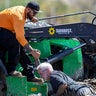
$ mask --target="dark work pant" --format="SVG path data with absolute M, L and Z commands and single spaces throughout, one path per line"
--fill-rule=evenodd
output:
M 13 34 L 8 30 L 1 28 L 0 29 L 0 45 L 1 53 L 2 54 L 1 56 L 1 61 L 2 59 L 3 63 L 5 63 L 4 59 L 5 60 L 4 56 L 5 54 L 2 53 L 5 53 L 8 52 L 8 63 L 6 67 L 7 67 L 7 69 L 8 73 L 14 71 L 18 62 L 18 61 L 20 54 L 20 45 L 16 39 L 15 36 L 15 34 Z
M 20 52 L 20 60 L 19 61 L 22 67 L 23 67 L 23 71 L 22 74 L 27 76 L 27 78 L 30 82 L 30 79 L 33 79 L 34 77 L 34 72 L 33 67 L 31 61 L 27 55 L 26 54 L 23 47 L 21 45 Z
M 26 76 L 30 79 L 34 78 L 34 73 L 33 75 L 34 71 L 33 73 L 33 68 L 27 68 L 29 63 L 29 65 L 32 65 L 30 59 L 29 58 L 25 53 L 22 46 L 20 45 L 15 36 L 15 34 L 14 34 L 8 30 L 6 29 L 0 28 L 0 57 L 4 64 L 6 63 L 5 60 L 6 60 L 5 57 L 5 53 L 8 52 L 8 64 L 7 62 L 6 66 L 8 73 L 9 73 L 15 70 L 18 63 L 19 62 L 20 62 L 22 67 L 23 67 L 24 71 L 23 71 Z

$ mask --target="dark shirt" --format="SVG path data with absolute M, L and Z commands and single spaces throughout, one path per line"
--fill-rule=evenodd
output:
M 76 84 L 78 83 L 72 79 L 64 73 L 60 71 L 53 71 L 50 76 L 50 82 L 52 86 L 54 93 L 56 93 L 56 91 L 57 91 L 59 86 L 62 84 L 67 84 L 68 88 L 68 89 L 72 91 L 72 90 L 76 90 L 83 85 Z

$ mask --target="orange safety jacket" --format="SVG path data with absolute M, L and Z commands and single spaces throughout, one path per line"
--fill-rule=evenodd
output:
M 24 29 L 25 19 L 26 21 L 25 14 L 25 7 L 23 6 L 15 6 L 4 10 L 0 12 L 0 27 L 3 28 L 10 30 L 11 32 L 16 34 L 16 38 L 21 45 L 24 46 L 28 43 L 28 42 L 25 37 L 24 34 L 25 34 Z

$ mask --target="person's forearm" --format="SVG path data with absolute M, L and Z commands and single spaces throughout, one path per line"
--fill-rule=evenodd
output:
M 30 53 L 31 53 L 33 49 L 30 44 L 26 44 L 24 47 L 27 52 Z
M 24 47 L 28 53 L 32 54 L 32 55 L 35 59 L 39 59 L 41 53 L 40 52 L 38 49 L 33 49 L 30 44 L 26 44 Z
M 56 93 L 56 96 L 60 96 L 63 95 L 64 92 L 67 87 L 67 85 L 63 84 L 61 85 L 60 85 Z

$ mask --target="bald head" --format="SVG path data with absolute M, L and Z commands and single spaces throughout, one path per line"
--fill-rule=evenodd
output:
M 45 81 L 49 81 L 50 79 L 50 74 L 52 73 L 53 69 L 52 65 L 50 63 L 46 62 L 42 63 L 41 64 L 37 66 L 37 70 L 40 75 Z
M 51 64 L 47 62 L 43 62 L 45 63 L 41 63 L 41 64 L 37 66 L 37 70 L 39 70 L 39 69 L 43 71 L 44 70 L 48 70 L 46 69 L 54 71 L 53 70 L 53 68 Z

